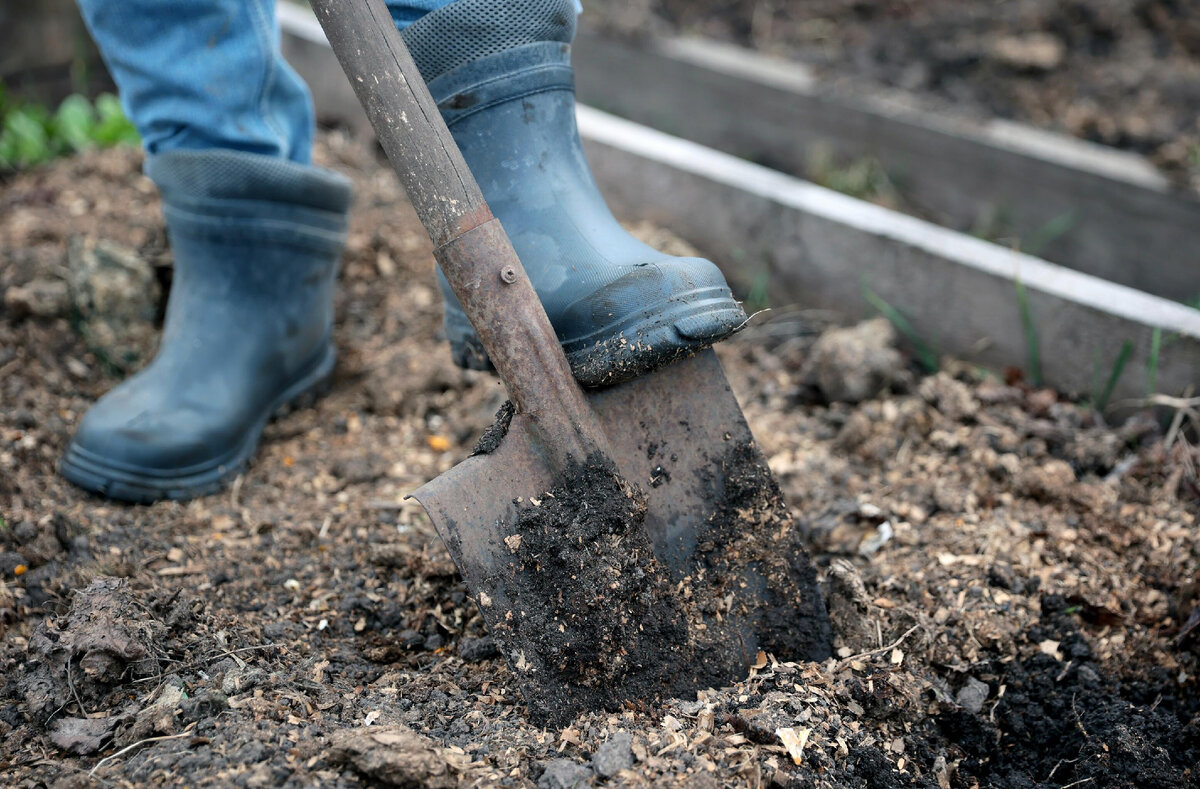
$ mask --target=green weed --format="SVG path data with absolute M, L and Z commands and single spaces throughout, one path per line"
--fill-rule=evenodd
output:
M 1102 413 L 1106 410 L 1115 389 L 1134 350 L 1134 345 L 1132 341 L 1126 340 L 1123 344 L 1111 369 L 1108 377 L 1102 389 L 1095 393 L 1093 397 L 1093 403 L 1096 410 Z
M 1048 246 L 1071 231 L 1078 222 L 1078 213 L 1072 210 L 1051 219 L 1034 231 L 1028 239 L 1024 242 L 1022 251 L 1029 255 L 1037 257 L 1041 255 Z
M 1027 347 L 1027 370 L 1031 385 L 1040 389 L 1043 382 L 1040 349 L 1040 339 L 1028 297 L 1027 291 L 1022 281 L 1019 277 L 1015 279 L 1016 294 Z
M 939 368 L 939 355 L 901 312 L 873 291 L 864 281 L 862 289 L 864 299 L 901 332 L 916 350 L 918 361 L 927 374 L 935 373 Z
M 837 158 L 830 147 L 822 145 L 813 146 L 807 162 L 808 178 L 817 184 L 853 197 L 896 209 L 901 209 L 905 202 L 899 188 L 887 170 L 877 158 L 868 156 L 842 161 Z
M 746 310 L 750 315 L 770 308 L 770 273 L 766 268 L 756 271 L 746 296 L 744 304 Z
M 139 136 L 131 123 L 125 116 L 116 97 L 109 94 L 102 94 L 92 103 L 86 97 L 76 94 L 65 99 L 53 113 L 41 105 L 19 102 L 9 97 L 0 89 L 0 171 L 28 168 L 62 156 L 93 148 L 138 143 Z

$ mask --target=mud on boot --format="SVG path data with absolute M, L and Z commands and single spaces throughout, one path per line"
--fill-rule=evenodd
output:
M 119 500 L 147 503 L 161 499 L 187 499 L 216 491 L 246 466 L 271 415 L 292 405 L 311 401 L 327 386 L 337 358 L 332 340 L 333 292 L 351 196 L 350 182 L 337 174 L 311 166 L 248 153 L 212 150 L 171 152 L 149 157 L 145 172 L 159 187 L 174 258 L 174 276 L 159 350 L 150 365 L 106 394 L 87 412 L 60 462 L 60 474 L 82 488 Z
M 569 57 L 577 20 L 572 0 L 458 0 L 421 18 L 403 33 L 406 42 L 489 205 L 506 230 L 544 306 L 578 381 L 589 387 L 619 383 L 696 352 L 732 334 L 747 321 L 718 268 L 708 260 L 667 256 L 633 238 L 618 224 L 599 193 L 584 155 L 576 126 L 573 75 Z M 487 356 L 444 277 L 439 277 L 446 303 L 445 327 L 455 361 L 462 366 L 488 370 Z

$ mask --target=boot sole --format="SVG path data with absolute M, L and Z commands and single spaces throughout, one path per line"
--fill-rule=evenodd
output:
M 71 444 L 58 463 L 59 474 L 78 487 L 113 500 L 137 504 L 149 504 L 162 500 L 187 500 L 219 492 L 243 471 L 256 453 L 263 431 L 270 420 L 311 405 L 330 390 L 337 356 L 335 346 L 330 341 L 324 354 L 312 370 L 286 389 L 270 406 L 247 433 L 242 443 L 223 456 L 185 470 L 137 469 L 116 465 L 110 460 Z
M 563 341 L 563 349 L 575 377 L 585 388 L 614 385 L 641 376 L 705 349 L 730 336 L 744 326 L 747 319 L 745 312 L 726 288 L 707 288 L 680 295 L 579 338 Z M 490 372 L 495 369 L 465 313 L 453 308 L 446 308 L 446 330 L 453 360 L 459 367 Z

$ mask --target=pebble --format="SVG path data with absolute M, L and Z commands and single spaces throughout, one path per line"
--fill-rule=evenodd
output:
M 587 785 L 593 774 L 591 770 L 584 766 L 576 763 L 569 759 L 554 759 L 547 763 L 546 767 L 538 783 L 539 789 L 573 789 L 577 787 Z
M 628 733 L 623 732 L 615 734 L 598 748 L 592 760 L 593 768 L 598 775 L 604 778 L 613 778 L 622 770 L 631 769 L 634 764 L 634 756 L 632 748 L 632 736 Z
M 17 318 L 28 316 L 51 318 L 64 315 L 69 311 L 71 304 L 69 289 L 67 283 L 61 280 L 36 279 L 22 286 L 13 286 L 3 292 L 3 305 Z
M 972 676 L 956 695 L 956 701 L 963 709 L 972 714 L 979 714 L 990 693 L 990 687 Z

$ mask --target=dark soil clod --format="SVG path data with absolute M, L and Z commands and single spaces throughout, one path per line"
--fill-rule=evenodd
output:
M 45 620 L 30 638 L 30 658 L 18 683 L 30 714 L 43 722 L 71 702 L 85 706 L 101 699 L 116 685 L 127 678 L 152 675 L 157 672 L 159 643 L 167 628 L 137 604 L 124 579 L 101 577 L 75 594 L 70 611 L 62 621 Z

